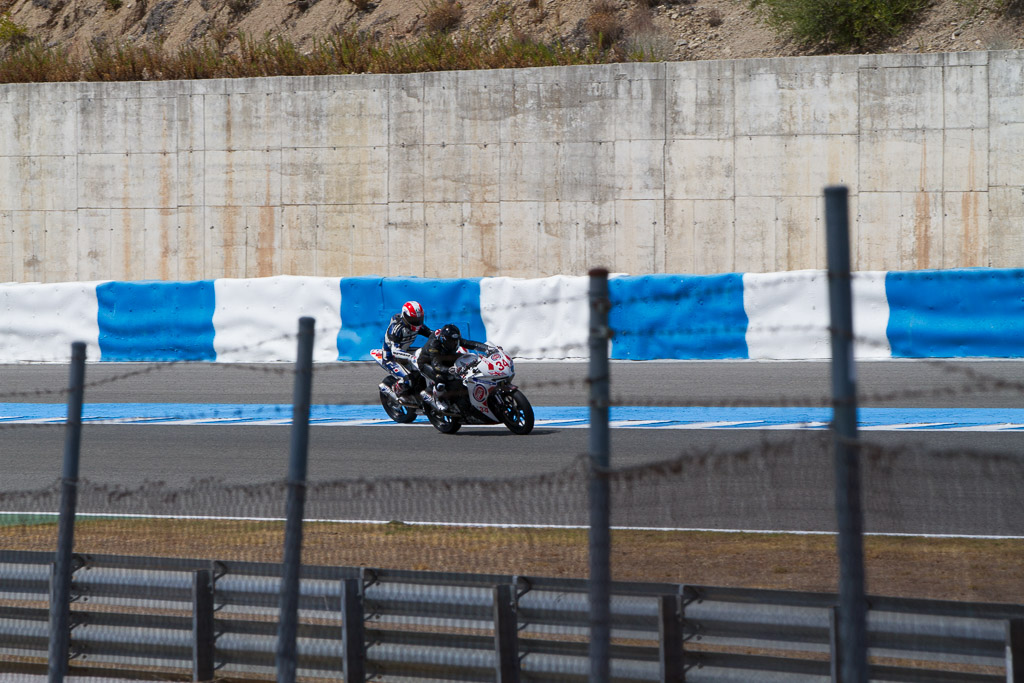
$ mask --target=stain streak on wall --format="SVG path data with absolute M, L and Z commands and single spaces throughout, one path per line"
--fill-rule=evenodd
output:
M 864 271 L 1024 264 L 1024 167 L 1020 132 L 1024 130 L 1024 50 L 938 54 L 872 55 L 675 63 L 650 63 L 403 75 L 363 75 L 141 83 L 16 84 L 0 86 L 0 128 L 17 132 L 0 138 L 0 281 L 67 281 L 94 276 L 180 280 L 296 274 L 316 276 L 539 276 L 583 274 L 596 265 L 631 273 L 767 272 L 824 267 L 822 188 L 839 182 L 850 187 L 853 266 Z M 31 124 L 38 111 L 48 111 L 49 128 Z

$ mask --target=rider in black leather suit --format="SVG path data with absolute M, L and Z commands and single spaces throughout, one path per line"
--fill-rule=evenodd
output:
M 487 352 L 491 347 L 487 344 L 462 338 L 459 328 L 453 324 L 448 324 L 434 332 L 430 339 L 422 348 L 418 357 L 418 367 L 423 376 L 433 385 L 433 391 L 425 390 L 420 393 L 421 398 L 438 410 L 443 412 L 448 410 L 448 405 L 443 397 L 446 392 L 445 381 L 450 378 L 459 380 L 459 376 L 453 367 L 456 361 L 461 354 L 460 347 L 483 352 Z

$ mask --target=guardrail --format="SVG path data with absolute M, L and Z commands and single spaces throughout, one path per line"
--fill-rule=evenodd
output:
M 360 681 L 374 676 L 388 680 L 406 678 L 478 681 L 587 681 L 589 604 L 586 580 L 519 576 L 445 573 L 345 567 L 304 566 L 300 580 L 299 675 Z M 281 564 L 77 554 L 72 588 L 71 663 L 122 669 L 143 666 L 200 680 L 229 675 L 266 674 L 274 672 Z M 835 594 L 667 584 L 614 582 L 612 586 L 612 678 L 617 681 L 834 680 Z M 878 597 L 870 597 L 868 626 L 872 681 L 1024 681 L 1024 606 Z M 48 604 L 54 555 L 46 552 L 0 551 L 0 672 L 5 661 L 45 660 L 49 639 Z

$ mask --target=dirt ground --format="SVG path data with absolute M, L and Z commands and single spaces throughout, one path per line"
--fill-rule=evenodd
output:
M 185 0 L 0 0 L 0 13 L 9 12 L 10 19 L 50 45 L 68 46 L 81 55 L 93 41 L 161 43 L 170 50 L 201 39 L 222 40 L 240 32 L 254 37 L 285 36 L 303 48 L 333 31 L 355 30 L 393 41 L 413 40 L 430 30 L 427 19 L 432 9 L 445 0 Z M 785 56 L 821 53 L 820 48 L 796 45 L 766 25 L 749 0 L 457 0 L 462 14 L 452 33 L 495 38 L 518 34 L 582 47 L 588 43 L 587 19 L 598 2 L 612 3 L 627 43 L 644 45 L 661 59 L 676 61 Z M 1019 0 L 936 0 L 919 15 L 917 22 L 896 39 L 864 49 L 871 52 L 930 52 L 1024 48 L 1024 16 Z
M 384 525 L 309 523 L 304 528 L 303 563 L 315 565 L 350 566 L 580 578 L 588 575 L 586 530 L 456 528 L 415 526 L 396 522 Z M 699 532 L 623 531 L 612 532 L 613 578 L 619 580 L 827 592 L 837 591 L 838 571 L 833 535 L 746 534 Z M 1024 540 L 886 537 L 870 536 L 865 539 L 866 586 L 869 594 L 949 600 L 1024 603 Z M 281 562 L 283 523 L 152 520 L 80 520 L 76 525 L 75 552 L 86 554 L 121 554 L 246 561 Z M 55 524 L 0 525 L 0 549 L 50 551 L 57 545 Z

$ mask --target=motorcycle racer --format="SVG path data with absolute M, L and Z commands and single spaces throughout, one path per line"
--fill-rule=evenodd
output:
M 442 413 L 448 410 L 448 405 L 443 397 L 446 392 L 445 380 L 449 378 L 459 378 L 458 374 L 453 367 L 460 354 L 460 347 L 485 353 L 492 347 L 487 344 L 462 338 L 459 328 L 453 324 L 447 324 L 434 332 L 427 343 L 422 347 L 417 360 L 418 369 L 428 381 L 429 386 L 420 392 L 420 398 Z
M 403 306 L 401 311 L 392 317 L 386 330 L 383 348 L 383 362 L 388 371 L 397 376 L 399 380 L 395 385 L 395 392 L 399 395 L 411 390 L 420 378 L 414 355 L 408 350 L 418 336 L 431 338 L 432 330 L 424 324 L 424 309 L 417 301 L 407 301 Z

